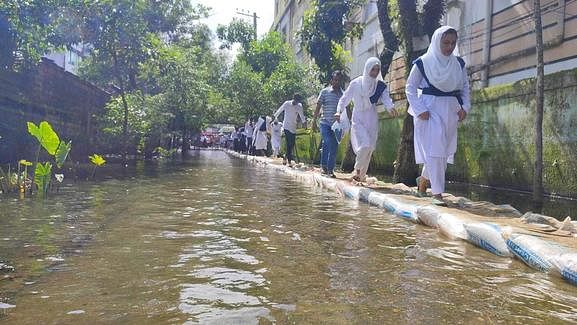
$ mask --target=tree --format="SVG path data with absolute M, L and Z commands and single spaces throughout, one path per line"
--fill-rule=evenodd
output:
M 314 0 L 311 4 L 311 9 L 305 13 L 303 25 L 300 35 L 303 48 L 311 55 L 321 72 L 320 77 L 322 82 L 328 82 L 333 71 L 338 70 L 346 70 L 346 62 L 343 62 L 342 49 L 342 44 L 347 37 L 360 37 L 362 34 L 362 28 L 360 24 L 351 23 L 349 19 L 353 10 L 363 4 L 365 0 L 346 0 L 342 1 L 320 0 Z
M 445 0 L 428 0 L 419 12 L 416 1 L 398 1 L 394 3 L 387 0 L 377 0 L 380 27 L 385 40 L 385 50 L 381 53 L 382 63 L 382 73 L 384 68 L 390 66 L 392 58 L 392 53 L 387 53 L 395 50 L 399 42 L 402 48 L 406 67 L 405 75 L 408 76 L 411 64 L 414 60 L 424 53 L 424 50 L 415 50 L 413 46 L 413 39 L 425 35 L 431 38 L 435 30 L 439 27 L 439 23 L 445 11 Z M 414 184 L 414 180 L 418 174 L 418 169 L 415 163 L 413 136 L 413 119 L 410 114 L 406 114 L 401 133 L 401 139 L 397 153 L 393 182 L 402 182 L 408 184 Z M 399 27 L 394 38 L 392 32 L 394 23 Z
M 137 89 L 137 77 L 140 65 L 153 55 L 155 50 L 160 43 L 159 34 L 175 32 L 182 25 L 188 24 L 191 18 L 189 12 L 192 8 L 189 2 L 185 0 L 172 0 L 163 2 L 142 0 L 106 0 L 94 2 L 80 2 L 77 7 L 77 19 L 83 21 L 82 41 L 94 47 L 90 63 L 92 71 L 96 71 L 99 77 L 96 81 L 102 81 L 114 82 L 121 99 L 123 110 L 123 125 L 124 153 L 125 161 L 128 149 L 128 122 L 129 108 L 126 96 L 127 92 Z M 89 73 L 84 75 L 90 77 Z
M 234 43 L 240 43 L 244 51 L 247 51 L 251 42 L 251 41 L 255 40 L 254 31 L 254 27 L 245 21 L 241 19 L 234 18 L 228 25 L 219 25 L 216 32 L 218 37 L 223 43 L 221 44 L 221 48 L 231 49 Z
M 72 40 L 64 36 L 73 34 L 60 33 L 66 19 L 66 15 L 74 1 L 55 0 L 37 1 L 3 0 L 0 4 L 0 69 L 11 69 L 16 70 L 33 66 L 39 62 L 41 57 L 51 49 L 71 44 Z

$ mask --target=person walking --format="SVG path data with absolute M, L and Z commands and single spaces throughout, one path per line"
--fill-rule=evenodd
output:
M 254 154 L 253 153 L 253 145 L 252 147 L 253 140 L 253 136 L 254 128 L 253 119 L 249 118 L 245 124 L 244 131 L 245 131 L 246 143 L 246 153 L 250 155 Z
M 378 136 L 378 118 L 377 103 L 380 101 L 388 111 L 389 115 L 394 116 L 398 115 L 380 72 L 381 63 L 379 59 L 375 57 L 370 57 L 365 63 L 363 75 L 356 78 L 351 82 L 338 102 L 335 118 L 339 120 L 342 113 L 346 114 L 346 106 L 352 101 L 354 104 L 351 121 L 351 145 L 356 156 L 354 169 L 356 174 L 351 178 L 357 182 L 363 182 L 366 178 L 366 173 L 368 169 L 372 154 L 375 149 Z
M 279 156 L 282 134 L 282 125 L 279 121 L 275 119 L 271 124 L 271 145 L 273 152 L 273 158 L 277 158 Z
M 322 113 L 319 125 L 322 140 L 321 153 L 321 164 L 322 174 L 335 178 L 334 172 L 338 143 L 334 133 L 331 127 L 335 121 L 335 116 L 338 103 L 343 94 L 341 87 L 342 81 L 342 75 L 341 71 L 335 71 L 332 75 L 329 87 L 322 89 L 319 94 L 312 124 L 313 131 L 315 131 L 317 119 L 322 108 Z
M 457 31 L 449 26 L 442 26 L 435 31 L 432 37 L 431 42 L 426 53 L 414 61 L 406 85 L 405 92 L 410 105 L 408 111 L 414 118 L 414 146 L 416 163 L 423 165 L 421 176 L 417 180 L 419 193 L 425 194 L 429 182 L 436 204 L 442 204 L 442 194 L 445 188 L 445 175 L 447 163 L 452 164 L 457 147 L 457 125 L 466 118 L 471 106 L 468 80 L 464 60 L 454 54 L 458 37 Z
M 293 99 L 284 102 L 274 114 L 274 118 L 277 119 L 280 114 L 284 112 L 283 122 L 283 126 L 286 142 L 286 156 L 283 160 L 283 164 L 289 164 L 292 168 L 293 157 L 293 153 L 296 137 L 297 119 L 299 116 L 306 129 L 306 119 L 303 110 L 301 94 L 294 94 Z
M 266 152 L 268 144 L 266 117 L 262 116 L 257 119 L 254 129 L 253 138 L 253 142 L 254 154 L 257 156 L 266 156 Z

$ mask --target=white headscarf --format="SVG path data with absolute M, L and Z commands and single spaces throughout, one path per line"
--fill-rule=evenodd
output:
M 462 68 L 455 55 L 455 51 L 448 56 L 443 55 L 441 48 L 441 38 L 446 31 L 453 28 L 449 26 L 443 26 L 435 30 L 426 53 L 420 58 L 422 59 L 425 73 L 430 83 L 439 90 L 446 92 L 450 92 L 461 88 L 463 82 L 462 77 Z
M 380 67 L 381 63 L 379 59 L 375 57 L 371 57 L 367 59 L 364 68 L 361 83 L 361 93 L 363 101 L 361 110 L 366 110 L 371 108 L 372 104 L 370 101 L 370 97 L 374 94 L 378 80 L 382 80 L 382 77 L 380 71 L 376 79 L 370 76 L 370 72 L 374 66 L 378 65 Z M 354 104 L 357 105 L 357 103 Z

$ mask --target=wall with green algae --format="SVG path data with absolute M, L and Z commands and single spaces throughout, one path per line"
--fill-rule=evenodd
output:
M 458 149 L 455 158 L 455 164 L 448 167 L 447 174 L 448 179 L 457 181 L 524 190 L 531 190 L 533 173 L 534 155 L 535 84 L 534 79 L 527 79 L 511 84 L 485 88 L 473 92 L 471 112 L 459 129 Z M 577 197 L 577 69 L 547 75 L 545 82 L 545 108 L 543 126 L 543 134 L 544 184 L 545 192 Z M 403 118 L 381 118 L 378 144 L 371 163 L 371 171 L 379 173 L 392 174 Z M 320 142 L 319 134 L 314 135 L 316 143 L 312 140 L 313 134 L 304 134 L 297 137 L 299 158 L 310 163 L 316 148 Z M 346 150 L 346 138 L 339 147 L 338 165 Z M 403 107 L 405 103 L 398 103 L 397 107 Z

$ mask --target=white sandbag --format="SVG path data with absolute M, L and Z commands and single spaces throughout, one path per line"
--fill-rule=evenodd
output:
M 467 233 L 464 227 L 464 223 L 461 220 L 454 216 L 449 214 L 441 214 L 439 217 L 437 222 L 439 231 L 442 234 L 452 239 L 462 239 L 467 240 Z
M 397 211 L 396 210 L 395 204 L 397 204 L 397 201 L 395 199 L 391 198 L 388 195 L 375 191 L 369 193 L 368 198 L 368 202 L 372 205 L 382 208 L 393 214 Z
M 323 183 L 322 180 L 323 176 L 322 175 L 318 173 L 314 173 L 313 176 L 315 183 L 315 185 L 322 188 L 323 187 Z
M 414 205 L 402 202 L 398 200 L 394 199 L 390 199 L 389 201 L 392 206 L 394 209 L 394 213 L 395 215 L 412 222 L 415 223 L 419 223 L 419 220 L 416 213 L 416 208 Z
M 344 183 L 339 183 L 339 188 L 341 192 L 346 197 L 353 200 L 358 201 L 359 197 L 359 192 L 360 188 L 356 186 L 349 185 Z
M 465 223 L 464 227 L 467 233 L 467 240 L 477 246 L 499 256 L 512 256 L 505 241 L 502 234 L 503 230 L 498 225 L 487 223 Z
M 566 280 L 572 284 L 577 286 L 577 252 L 566 253 L 560 254 L 551 258 L 550 261 L 553 267 L 553 270 Z
M 525 263 L 531 267 L 544 272 L 550 272 L 552 267 L 551 259 L 567 251 L 563 247 L 546 241 L 534 236 L 521 234 L 511 234 L 506 241 L 508 247 L 511 252 Z
M 438 220 L 440 216 L 440 212 L 436 209 L 431 207 L 425 206 L 417 208 L 416 213 L 417 216 L 420 222 L 421 223 L 427 226 L 435 228 L 438 228 Z
M 329 190 L 336 191 L 337 183 L 338 182 L 334 179 L 329 178 L 325 177 L 322 177 L 322 183 L 323 187 Z
M 371 205 L 378 207 L 383 208 L 384 204 L 386 198 L 384 194 L 376 191 L 373 191 L 369 193 L 368 198 L 368 203 Z

